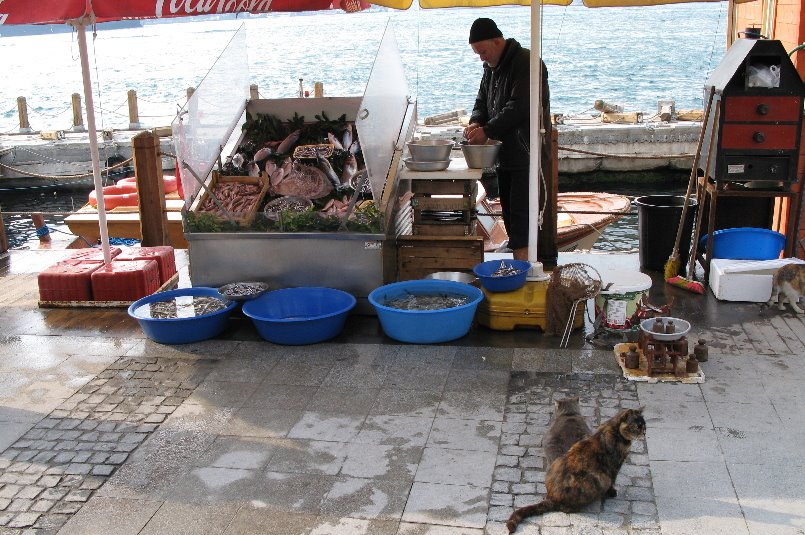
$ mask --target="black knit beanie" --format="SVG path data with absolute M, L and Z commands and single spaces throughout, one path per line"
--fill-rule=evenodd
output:
M 489 18 L 478 18 L 472 24 L 469 36 L 469 44 L 472 44 L 481 41 L 499 37 L 503 37 L 503 35 L 493 20 Z

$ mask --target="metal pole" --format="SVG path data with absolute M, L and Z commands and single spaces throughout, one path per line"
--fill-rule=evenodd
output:
M 541 152 L 542 136 L 548 134 L 541 131 L 541 110 L 542 106 L 541 95 L 542 79 L 541 56 L 541 0 L 533 0 L 531 6 L 530 98 L 529 185 L 529 208 L 528 259 L 531 265 L 527 279 L 534 281 L 545 280 L 550 277 L 544 273 L 542 264 L 538 258 L 538 246 L 541 170 Z
M 111 264 L 111 257 L 104 198 L 103 193 L 103 183 L 100 168 L 100 161 L 94 111 L 88 56 L 85 24 L 89 22 L 88 16 L 78 21 L 74 22 L 77 32 L 83 82 L 84 96 L 86 102 L 88 133 L 92 162 L 93 178 L 96 192 L 98 217 L 103 256 L 105 264 Z

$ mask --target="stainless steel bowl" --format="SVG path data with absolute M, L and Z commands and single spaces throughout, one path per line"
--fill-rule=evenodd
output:
M 485 145 L 471 145 L 466 142 L 461 142 L 461 147 L 466 163 L 469 168 L 489 168 L 495 165 L 500 148 L 502 142 L 489 140 Z
M 444 161 L 449 159 L 451 151 L 455 143 L 451 140 L 417 140 L 406 143 L 409 151 L 413 159 L 420 162 L 433 161 Z
M 424 277 L 425 279 L 446 280 L 471 284 L 476 283 L 479 279 L 470 273 L 453 271 L 447 272 L 438 272 L 432 273 Z
M 409 170 L 416 171 L 440 171 L 445 169 L 450 165 L 450 160 L 448 159 L 444 161 L 420 161 L 410 158 L 405 158 L 404 163 Z

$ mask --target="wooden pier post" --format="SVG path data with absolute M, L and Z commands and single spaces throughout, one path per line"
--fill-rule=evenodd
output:
M 251 100 L 255 100 L 259 99 L 259 95 L 258 86 L 257 84 L 251 84 L 250 87 L 250 98 Z
M 20 127 L 19 128 L 19 133 L 32 133 L 28 117 L 27 106 L 27 102 L 25 96 L 21 96 L 17 98 L 17 102 L 19 122 Z
M 71 130 L 74 132 L 82 132 L 86 131 L 83 122 L 83 116 L 81 106 L 81 97 L 79 93 L 72 93 L 72 100 L 73 124 Z
M 0 208 L 0 254 L 7 252 L 9 247 L 9 242 L 6 233 L 3 219 L 2 215 L 2 211 Z
M 137 99 L 137 95 L 135 90 L 129 90 L 127 94 L 128 105 L 129 115 L 129 129 L 132 130 L 140 129 L 141 125 L 139 119 Z
M 168 231 L 168 223 L 164 190 L 162 162 L 160 154 L 160 141 L 159 136 L 151 132 L 142 132 L 132 139 L 134 154 L 134 166 L 137 183 L 139 202 L 140 225 L 142 238 L 141 246 L 151 246 L 170 245 Z
M 49 230 L 44 220 L 42 213 L 32 213 L 31 216 L 32 222 L 36 230 L 36 233 L 40 243 L 47 243 L 51 242 L 51 237 L 49 234 Z

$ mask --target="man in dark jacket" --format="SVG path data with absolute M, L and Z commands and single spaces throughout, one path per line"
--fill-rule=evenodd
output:
M 494 21 L 488 18 L 477 18 L 470 29 L 469 42 L 473 50 L 484 63 L 484 72 L 469 124 L 463 133 L 470 144 L 484 144 L 490 139 L 502 141 L 498 159 L 497 172 L 500 200 L 505 228 L 509 237 L 508 247 L 514 251 L 514 258 L 528 260 L 529 204 L 530 81 L 530 51 L 511 38 L 505 39 Z M 551 185 L 550 113 L 547 69 L 542 61 L 542 124 L 545 131 L 542 144 L 541 164 L 544 181 L 534 177 L 531 182 L 540 185 L 540 204 L 544 206 L 546 199 L 545 183 Z M 556 264 L 555 236 L 540 232 L 538 257 L 540 261 L 552 267 Z M 553 230 L 556 226 L 548 224 L 545 229 Z

